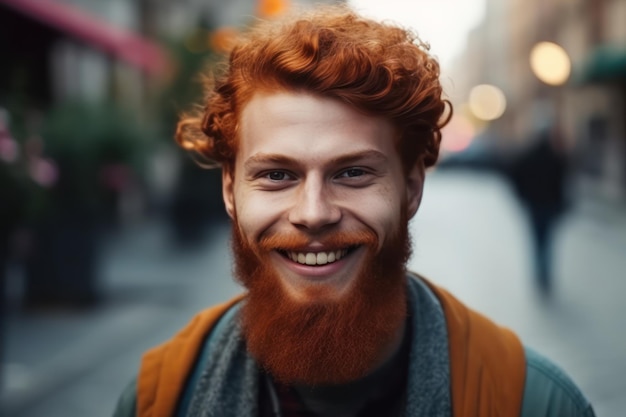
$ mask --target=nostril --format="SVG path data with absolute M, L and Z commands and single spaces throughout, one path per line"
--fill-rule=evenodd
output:
M 322 199 L 301 204 L 293 208 L 289 215 L 289 219 L 292 224 L 311 230 L 319 229 L 338 223 L 341 219 L 341 210 L 332 204 Z

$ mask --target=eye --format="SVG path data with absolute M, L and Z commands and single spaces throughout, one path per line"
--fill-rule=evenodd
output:
M 286 173 L 287 172 L 281 171 L 270 171 L 265 174 L 265 177 L 272 181 L 282 181 L 286 180 L 291 179 L 291 176 Z
M 341 173 L 340 176 L 341 177 L 353 178 L 362 176 L 366 174 L 366 173 L 363 169 L 357 168 L 349 168 Z

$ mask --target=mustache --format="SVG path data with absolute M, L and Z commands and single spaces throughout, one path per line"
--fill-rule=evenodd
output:
M 365 245 L 373 248 L 378 246 L 378 238 L 374 232 L 370 230 L 363 230 L 361 231 L 346 231 L 329 233 L 329 234 L 317 237 L 312 237 L 303 233 L 294 232 L 286 233 L 277 233 L 261 237 L 259 243 L 259 247 L 265 251 L 279 250 L 284 251 L 304 251 L 310 248 L 314 242 L 316 246 L 320 246 L 325 250 L 337 250 L 357 246 Z

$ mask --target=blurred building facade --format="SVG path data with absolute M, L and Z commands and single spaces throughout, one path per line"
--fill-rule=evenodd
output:
M 457 105 L 465 103 L 472 86 L 485 83 L 497 86 L 504 92 L 507 100 L 507 111 L 497 120 L 490 123 L 491 137 L 500 147 L 509 148 L 523 147 L 537 130 L 548 125 L 555 125 L 562 134 L 572 163 L 577 192 L 586 197 L 594 196 L 602 199 L 626 201 L 626 27 L 623 23 L 626 15 L 626 0 L 487 0 L 485 19 L 470 34 L 465 52 L 458 58 L 451 76 L 456 82 L 453 98 Z M 570 76 L 563 85 L 549 85 L 539 80 L 532 70 L 529 57 L 534 46 L 545 41 L 556 43 L 566 51 L 572 64 Z
M 216 29 L 222 27 L 240 27 L 256 17 L 269 17 L 280 14 L 293 5 L 305 6 L 315 3 L 311 0 L 299 0 L 291 3 L 287 0 L 235 0 L 227 2 L 216 0 L 53 0 L 43 2 L 36 0 L 0 0 L 0 24 L 7 35 L 0 43 L 0 51 L 9 65 L 3 65 L 0 86 L 0 106 L 5 97 L 14 93 L 11 86 L 18 85 L 36 107 L 46 107 L 57 102 L 69 99 L 84 99 L 94 101 L 110 99 L 139 108 L 143 107 L 153 98 L 149 92 L 155 88 L 152 76 L 167 77 L 172 69 L 166 53 L 157 41 L 183 37 L 199 24 Z
M 146 75 L 160 75 L 166 70 L 166 57 L 159 45 L 136 32 L 138 18 L 136 11 L 128 1 L 97 2 L 93 1 L 63 1 L 1 0 L 0 5 L 0 15 L 6 35 L 2 45 L 2 53 L 9 65 L 3 66 L 2 98 L 22 94 L 30 106 L 43 110 L 56 103 L 67 100 L 79 100 L 100 101 L 111 99 L 139 108 L 149 87 L 144 80 Z

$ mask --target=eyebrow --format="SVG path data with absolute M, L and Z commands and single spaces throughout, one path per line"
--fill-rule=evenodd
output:
M 258 153 L 248 158 L 244 163 L 244 169 L 249 169 L 253 166 L 257 164 L 266 164 L 270 163 L 274 164 L 287 165 L 295 164 L 295 160 L 286 156 L 279 154 Z
M 358 162 L 364 160 L 372 160 L 376 162 L 387 162 L 389 158 L 380 151 L 372 150 L 366 150 L 350 154 L 339 156 L 331 160 L 331 164 L 341 165 L 353 163 Z
M 349 154 L 337 156 L 330 161 L 329 165 L 343 165 L 358 162 L 364 160 L 373 160 L 380 163 L 388 161 L 388 157 L 381 152 L 376 150 L 365 150 Z M 252 156 L 245 161 L 244 166 L 245 169 L 250 169 L 253 165 L 258 164 L 271 163 L 285 165 L 296 165 L 298 162 L 294 159 L 284 155 L 280 154 L 259 153 Z

